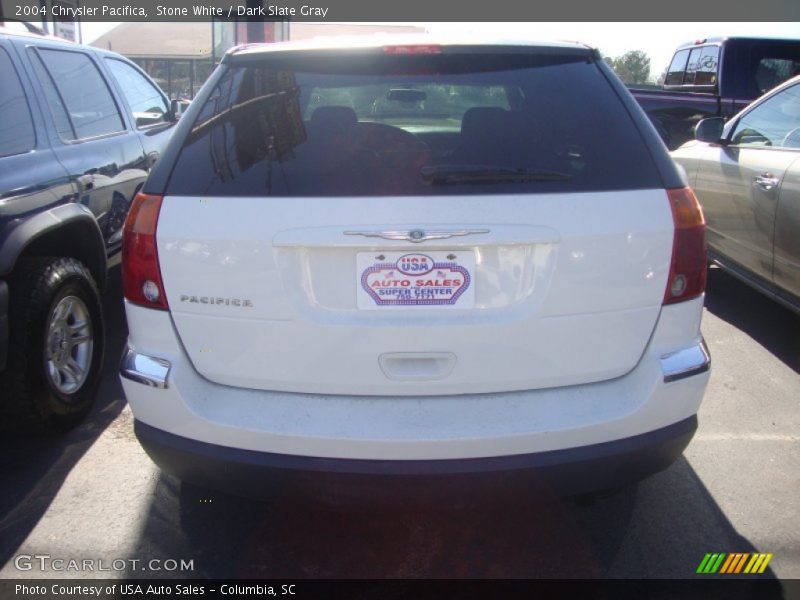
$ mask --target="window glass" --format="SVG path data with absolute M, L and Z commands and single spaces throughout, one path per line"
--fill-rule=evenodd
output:
M 663 185 L 633 120 L 597 65 L 575 56 L 497 55 L 444 55 L 364 56 L 350 62 L 328 57 L 292 57 L 269 59 L 261 63 L 229 67 L 205 102 L 184 143 L 166 190 L 168 194 L 235 196 L 365 196 L 530 193 L 655 188 Z
M 695 84 L 695 74 L 698 68 L 702 48 L 698 47 L 691 50 L 686 68 L 683 84 L 687 85 L 691 85 Z
M 668 70 L 664 83 L 666 85 L 679 85 L 683 84 L 684 76 L 689 55 L 689 50 L 687 49 L 676 53 Z
M 716 85 L 719 60 L 719 46 L 704 46 L 697 65 L 694 83 L 696 85 Z
M 161 92 L 137 70 L 122 61 L 114 59 L 106 59 L 106 63 L 119 85 L 132 111 L 137 127 L 142 127 L 165 122 L 169 108 Z
M 35 142 L 35 135 L 32 120 L 23 89 L 17 73 L 8 55 L 4 49 L 0 48 L 0 112 L 0 156 L 5 156 L 27 152 L 33 149 Z
M 74 140 L 76 136 L 65 107 L 53 80 L 41 61 L 38 54 L 33 49 L 29 49 L 29 54 L 33 67 L 35 73 L 42 86 L 46 103 L 55 123 L 56 128 L 62 140 Z
M 759 93 L 764 93 L 792 77 L 796 74 L 800 72 L 800 61 L 796 61 L 791 59 L 775 58 L 763 58 L 759 62 L 756 72 L 756 81 Z
M 79 52 L 50 50 L 41 48 L 38 51 L 66 108 L 75 131 L 78 138 L 87 138 L 124 130 L 124 125 L 115 102 L 100 72 L 87 55 Z
M 800 128 L 800 85 L 795 85 L 777 94 L 746 114 L 736 126 L 732 139 L 732 143 L 742 146 L 791 147 L 796 148 L 800 132 L 794 131 Z
M 750 83 L 749 93 L 754 96 L 759 96 L 794 76 L 800 74 L 800 47 L 793 45 L 770 44 L 751 47 L 751 60 L 753 79 Z
M 497 86 L 482 86 L 427 84 L 419 85 L 412 88 L 393 88 L 389 82 L 382 85 L 355 87 L 316 87 L 311 92 L 311 99 L 305 110 L 304 119 L 309 119 L 316 108 L 321 106 L 342 105 L 352 107 L 360 119 L 433 119 L 446 114 L 447 118 L 460 121 L 467 110 L 473 107 L 480 106 L 498 107 L 506 110 L 510 109 L 510 103 L 504 88 Z

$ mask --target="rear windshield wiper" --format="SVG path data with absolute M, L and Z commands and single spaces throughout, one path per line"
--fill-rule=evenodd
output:
M 429 184 L 471 183 L 494 182 L 539 181 L 566 181 L 572 178 L 570 174 L 554 171 L 497 166 L 485 165 L 473 165 L 445 164 L 447 165 L 428 166 L 422 167 L 420 171 L 423 180 Z

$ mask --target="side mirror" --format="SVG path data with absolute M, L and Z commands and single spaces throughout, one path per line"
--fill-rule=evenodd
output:
M 172 99 L 170 103 L 169 120 L 173 122 L 177 122 L 180 118 L 186 104 L 177 99 Z
M 699 141 L 714 144 L 725 144 L 722 138 L 725 122 L 722 117 L 713 117 L 700 120 L 695 127 L 695 139 Z

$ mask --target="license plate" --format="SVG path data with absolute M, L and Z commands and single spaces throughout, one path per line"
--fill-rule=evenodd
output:
M 360 310 L 372 310 L 428 308 L 445 309 L 467 309 L 475 307 L 474 286 L 475 256 L 471 250 L 437 251 L 421 253 L 395 252 L 357 253 L 357 305 Z

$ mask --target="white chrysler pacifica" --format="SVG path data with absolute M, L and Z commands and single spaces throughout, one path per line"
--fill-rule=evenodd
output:
M 668 467 L 690 442 L 709 373 L 709 358 L 700 330 L 706 271 L 705 226 L 699 206 L 647 118 L 596 51 L 579 44 L 363 40 L 340 43 L 250 45 L 231 50 L 183 116 L 169 144 L 131 208 L 124 231 L 123 279 L 130 336 L 120 371 L 140 442 L 160 468 L 190 483 L 245 494 L 263 494 L 288 477 L 342 477 L 359 481 L 451 478 L 476 487 L 482 482 L 544 485 L 565 494 L 616 487 Z

